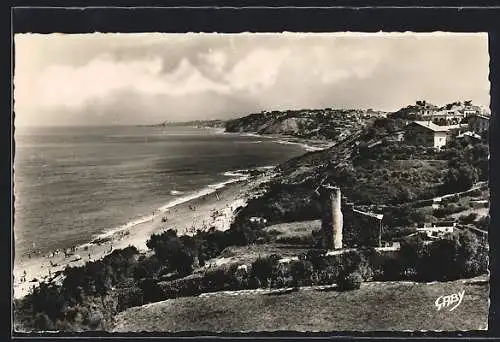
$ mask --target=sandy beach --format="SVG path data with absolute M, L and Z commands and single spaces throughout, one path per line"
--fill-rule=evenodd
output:
M 146 243 L 152 233 L 158 233 L 170 229 L 176 229 L 179 235 L 186 234 L 192 234 L 199 230 L 204 230 L 213 227 L 219 230 L 228 230 L 234 216 L 234 212 L 237 208 L 245 205 L 254 188 L 271 177 L 271 173 L 269 172 L 255 179 L 249 180 L 243 178 L 220 189 L 185 202 L 164 210 L 155 212 L 149 221 L 141 223 L 129 228 L 102 235 L 99 243 L 95 241 L 76 247 L 71 255 L 65 256 L 63 252 L 52 255 L 33 257 L 31 259 L 14 262 L 13 280 L 14 298 L 20 298 L 26 295 L 42 281 L 47 281 L 51 279 L 57 281 L 62 278 L 61 272 L 68 266 L 80 266 L 89 261 L 99 260 L 114 250 L 131 246 L 135 246 L 141 251 L 147 251 Z

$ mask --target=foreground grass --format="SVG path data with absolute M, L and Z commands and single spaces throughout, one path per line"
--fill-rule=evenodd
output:
M 180 298 L 129 309 L 116 316 L 115 330 L 120 332 L 135 331 L 156 331 L 171 332 L 192 331 L 215 332 L 281 331 L 376 331 L 427 330 L 436 331 L 481 330 L 487 328 L 489 288 L 488 284 L 475 284 L 462 280 L 444 283 L 424 284 L 404 282 L 364 283 L 360 289 L 349 292 L 306 290 L 284 294 L 242 294 L 234 296 L 220 294 L 198 297 Z M 447 309 L 437 311 L 434 303 L 439 296 L 456 293 L 465 289 L 465 296 L 460 306 L 451 312 Z

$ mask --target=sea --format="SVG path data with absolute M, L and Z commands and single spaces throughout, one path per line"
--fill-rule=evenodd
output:
M 305 152 L 304 146 L 252 135 L 230 134 L 213 129 L 182 127 L 157 127 L 112 126 L 106 127 L 22 127 L 15 129 L 14 166 L 14 244 L 17 262 L 33 252 L 45 254 L 58 248 L 67 248 L 89 242 L 95 237 L 124 227 L 131 227 L 150 218 L 154 210 L 170 207 L 206 193 L 207 189 L 224 186 L 241 177 L 241 171 L 278 164 Z

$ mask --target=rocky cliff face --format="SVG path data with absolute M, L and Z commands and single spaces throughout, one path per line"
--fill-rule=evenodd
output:
M 347 136 L 365 125 L 368 119 L 377 114 L 368 114 L 367 112 L 359 110 L 346 110 L 321 109 L 313 110 L 279 111 L 256 113 L 234 120 L 227 121 L 225 127 L 227 132 L 236 132 L 240 133 L 244 132 L 270 135 L 274 134 L 279 135 L 286 135 L 306 139 L 329 140 L 339 140 Z

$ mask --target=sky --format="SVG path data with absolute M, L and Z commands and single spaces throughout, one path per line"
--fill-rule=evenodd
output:
M 151 124 L 160 122 L 234 118 L 265 110 L 336 108 L 355 108 L 393 111 L 423 99 L 438 105 L 460 100 L 471 100 L 476 104 L 489 106 L 489 68 L 488 39 L 486 33 L 460 34 L 441 33 L 425 34 L 403 33 L 346 33 L 324 34 L 284 33 L 254 34 L 177 34 L 155 33 L 130 34 L 96 33 L 92 34 L 15 34 L 14 98 L 15 126 L 70 125 Z

